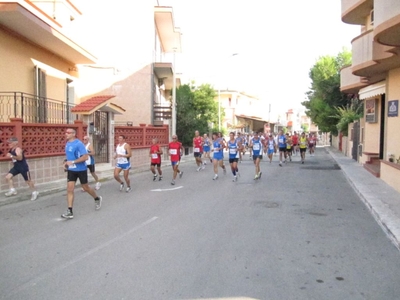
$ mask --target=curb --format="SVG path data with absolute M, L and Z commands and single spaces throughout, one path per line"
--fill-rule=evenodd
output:
M 349 183 L 353 189 L 367 208 L 375 220 L 396 248 L 400 251 L 400 241 L 398 237 L 400 237 L 400 229 L 399 225 L 391 224 L 390 220 L 386 220 L 391 213 L 387 208 L 385 212 L 381 211 L 379 212 L 374 205 L 362 191 L 358 184 L 354 180 L 346 171 L 345 168 L 341 168 L 342 172 Z M 340 167 L 341 165 L 339 161 L 335 154 L 333 154 L 331 150 L 326 147 L 325 150 Z M 384 203 L 380 203 L 380 205 L 384 206 Z M 394 231 L 399 231 L 397 235 Z

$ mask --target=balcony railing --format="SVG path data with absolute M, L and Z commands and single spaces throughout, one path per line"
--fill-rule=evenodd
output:
M 366 79 L 362 77 L 357 76 L 352 74 L 352 66 L 341 69 L 340 74 L 340 88 L 342 92 L 349 93 L 358 93 L 358 90 L 368 84 Z
M 375 40 L 383 44 L 387 45 L 400 47 L 400 37 L 399 33 L 400 27 L 400 6 L 398 0 L 374 0 L 374 24 L 375 28 L 374 35 Z
M 157 121 L 162 121 L 167 120 L 172 118 L 172 108 L 169 104 L 169 106 L 165 105 L 154 105 L 153 110 L 153 119 L 157 124 Z
M 365 21 L 370 13 L 373 6 L 373 0 L 341 0 L 342 21 L 346 23 L 351 24 L 365 25 Z
M 20 92 L 0 92 L 0 122 L 9 122 L 11 118 L 22 118 L 24 123 L 37 123 L 60 124 L 72 124 L 77 118 L 76 114 L 71 113 L 71 109 L 75 104 L 68 104 L 62 101 L 48 98 L 40 97 L 31 94 Z

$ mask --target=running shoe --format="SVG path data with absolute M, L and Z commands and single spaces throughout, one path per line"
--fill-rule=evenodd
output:
M 234 176 L 232 181 L 235 182 L 237 181 L 237 176 Z
M 153 181 L 156 181 L 157 177 L 156 173 L 154 176 L 153 174 Z
M 6 194 L 5 192 L 5 196 L 9 197 L 10 196 L 17 195 L 17 191 L 14 189 L 9 190 Z
M 210 161 L 211 164 L 213 162 L 211 158 Z
M 101 208 L 102 202 L 102 198 L 100 195 L 98 200 L 95 200 L 95 209 L 98 210 Z
M 279 166 L 282 167 L 282 163 L 280 161 Z
M 82 186 L 81 191 L 81 192 L 85 192 L 84 188 Z
M 258 177 L 258 179 L 260 179 L 262 174 L 262 172 L 259 172 Z
M 259 178 L 258 175 L 255 175 L 254 180 L 257 180 Z
M 217 180 L 218 179 L 218 175 L 216 173 L 213 178 L 213 180 Z
M 171 185 L 175 185 L 175 181 L 173 179 L 171 182 Z
M 204 170 L 205 169 L 205 165 L 204 164 L 201 168 L 201 170 Z
M 95 190 L 99 190 L 101 186 L 101 183 L 99 182 L 97 182 L 95 186 Z
M 304 161 L 302 161 L 302 164 L 304 164 Z
M 124 183 L 121 183 L 120 186 L 119 190 L 122 192 L 124 188 Z
M 34 191 L 33 193 L 32 191 L 31 201 L 35 201 L 37 198 L 39 194 L 39 192 L 38 191 Z
M 159 176 L 159 181 L 162 181 L 162 176 Z
M 183 172 L 182 170 L 179 174 L 179 178 L 182 178 L 183 174 Z
M 126 189 L 126 193 L 132 192 L 131 191 L 131 187 L 127 187 Z
M 68 219 L 72 219 L 74 217 L 72 212 L 69 210 L 65 211 L 61 216 L 63 218 Z
M 201 167 L 198 167 L 197 170 L 198 173 L 201 169 Z

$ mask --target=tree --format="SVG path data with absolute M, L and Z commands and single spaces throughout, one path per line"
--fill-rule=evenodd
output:
M 201 133 L 207 133 L 211 130 L 209 124 L 218 122 L 218 103 L 214 100 L 216 96 L 215 90 L 208 84 L 204 84 L 198 87 L 191 86 L 187 84 L 179 87 L 176 92 L 176 100 L 177 106 L 176 110 L 177 116 L 177 134 L 181 142 L 186 146 L 191 146 L 194 133 L 197 129 Z
M 339 120 L 336 107 L 345 107 L 348 103 L 348 96 L 340 91 L 340 70 L 344 67 L 351 64 L 351 52 L 343 48 L 343 51 L 336 56 L 338 57 L 328 56 L 319 57 L 319 59 L 311 69 L 309 75 L 312 81 L 310 90 L 306 93 L 308 100 L 301 103 L 307 108 L 306 113 L 316 125 L 318 125 L 319 129 L 325 132 L 331 132 L 336 135 L 338 131 L 336 126 Z
M 348 134 L 348 125 L 356 120 L 360 119 L 363 115 L 363 102 L 358 99 L 352 99 L 351 104 L 346 106 L 347 107 L 337 107 L 335 108 L 337 113 L 336 114 L 335 118 L 338 119 L 337 128 L 339 131 L 343 133 L 343 135 L 347 136 Z

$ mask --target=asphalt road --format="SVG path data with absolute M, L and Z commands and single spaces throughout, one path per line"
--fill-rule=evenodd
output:
M 150 172 L 131 175 L 133 191 L 128 194 L 119 192 L 117 183 L 113 181 L 104 183 L 99 193 L 104 199 L 101 210 L 95 211 L 94 202 L 88 195 L 77 190 L 73 220 L 64 220 L 59 217 L 66 207 L 65 192 L 41 197 L 36 202 L 26 201 L 0 207 L 0 299 L 226 299 L 400 299 L 400 255 L 349 185 L 339 168 L 323 149 L 318 149 L 315 157 L 307 157 L 306 164 L 300 165 L 298 156 L 281 168 L 276 161 L 271 165 L 264 161 L 261 166 L 263 173 L 261 180 L 254 181 L 254 167 L 247 154 L 239 167 L 241 176 L 237 182 L 232 182 L 231 174 L 223 175 L 216 181 L 212 180 L 213 173 L 209 164 L 204 171 L 196 172 L 194 160 L 182 164 L 183 176 L 174 186 L 170 186 L 171 168 L 164 168 L 164 181 L 153 182 Z

